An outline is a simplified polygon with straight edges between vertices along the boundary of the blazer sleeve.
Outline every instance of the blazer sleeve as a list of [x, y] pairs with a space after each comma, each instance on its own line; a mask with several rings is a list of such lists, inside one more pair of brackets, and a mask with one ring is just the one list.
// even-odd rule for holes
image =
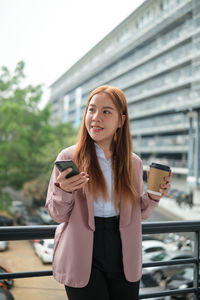
[[141, 214], [142, 220], [144, 220], [148, 218], [152, 213], [154, 209], [158, 206], [159, 202], [159, 201], [151, 199], [148, 194], [148, 193], [143, 191], [143, 166], [142, 161], [139, 157], [139, 186], [140, 200]]
[[[53, 220], [55, 220], [57, 223], [68, 222], [71, 214], [71, 212], [74, 206], [74, 193], [69, 193], [64, 191], [55, 185], [55, 183], [59, 174], [58, 168], [54, 166], [50, 179], [47, 194], [46, 202], [45, 206]], [[66, 158], [67, 157], [63, 157], [63, 153], [62, 152], [58, 155], [56, 160], [65, 160]]]

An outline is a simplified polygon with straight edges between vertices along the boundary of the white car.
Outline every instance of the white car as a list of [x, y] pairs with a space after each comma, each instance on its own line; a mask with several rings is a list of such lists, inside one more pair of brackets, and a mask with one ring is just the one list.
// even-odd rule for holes
[[35, 251], [35, 252], [41, 259], [44, 264], [47, 263], [52, 263], [53, 254], [54, 240], [55, 239], [43, 239], [41, 240], [33, 243], [33, 247]]
[[171, 253], [177, 250], [177, 246], [176, 245], [166, 244], [161, 241], [155, 240], [146, 240], [142, 242], [143, 261], [144, 262], [148, 262], [152, 261], [152, 257], [154, 257], [160, 254], [165, 253]]
[[9, 241], [0, 241], [0, 251], [3, 251], [8, 249], [9, 247]]
[[40, 217], [45, 224], [48, 224], [52, 223], [53, 220], [52, 219], [45, 207], [40, 207], [37, 211], [37, 215], [40, 216]]
[[[169, 278], [171, 277], [178, 272], [182, 270], [184, 270], [185, 266], [184, 264], [179, 264], [181, 265], [173, 265], [159, 266], [144, 268], [143, 271], [145, 271], [153, 276], [158, 283], [163, 279]], [[189, 259], [193, 258], [193, 256], [192, 252], [190, 253], [179, 250], [175, 252], [170, 254], [164, 253], [160, 255], [153, 257], [153, 258], [152, 262], [161, 261], [170, 261], [184, 259]], [[190, 264], [186, 266], [192, 266], [192, 264]]]
[[26, 209], [24, 204], [20, 201], [12, 201], [11, 207], [10, 208], [10, 212], [15, 215], [16, 213], [20, 213], [25, 209]]

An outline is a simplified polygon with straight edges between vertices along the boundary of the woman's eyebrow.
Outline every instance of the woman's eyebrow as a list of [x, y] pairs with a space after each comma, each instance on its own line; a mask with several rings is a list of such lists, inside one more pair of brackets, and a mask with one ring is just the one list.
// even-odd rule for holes
[[105, 106], [102, 108], [106, 109], [110, 109], [114, 110], [114, 108], [109, 106]]
[[[110, 109], [114, 110], [114, 108], [109, 106], [104, 106], [103, 109]], [[89, 104], [89, 106], [91, 106], [95, 107], [97, 106], [93, 104]]]

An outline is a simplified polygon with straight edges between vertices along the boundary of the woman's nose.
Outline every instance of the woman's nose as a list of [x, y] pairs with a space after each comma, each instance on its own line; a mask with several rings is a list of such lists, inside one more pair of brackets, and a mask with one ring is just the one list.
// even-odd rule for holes
[[93, 120], [97, 121], [101, 121], [101, 112], [97, 111], [96, 111], [93, 116]]

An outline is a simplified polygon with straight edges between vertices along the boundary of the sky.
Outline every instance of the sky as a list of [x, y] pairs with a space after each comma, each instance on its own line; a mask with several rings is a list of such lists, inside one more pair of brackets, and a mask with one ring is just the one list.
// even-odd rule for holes
[[25, 83], [34, 85], [43, 84], [44, 93], [41, 104], [41, 107], [45, 105], [49, 96], [49, 86], [59, 77], [64, 73], [77, 61], [93, 47], [145, 1], [143, 0], [53, 0], [0, 0], [0, 67], [7, 66], [12, 72], [19, 61], [23, 60], [25, 63], [25, 70], [26, 78]]

